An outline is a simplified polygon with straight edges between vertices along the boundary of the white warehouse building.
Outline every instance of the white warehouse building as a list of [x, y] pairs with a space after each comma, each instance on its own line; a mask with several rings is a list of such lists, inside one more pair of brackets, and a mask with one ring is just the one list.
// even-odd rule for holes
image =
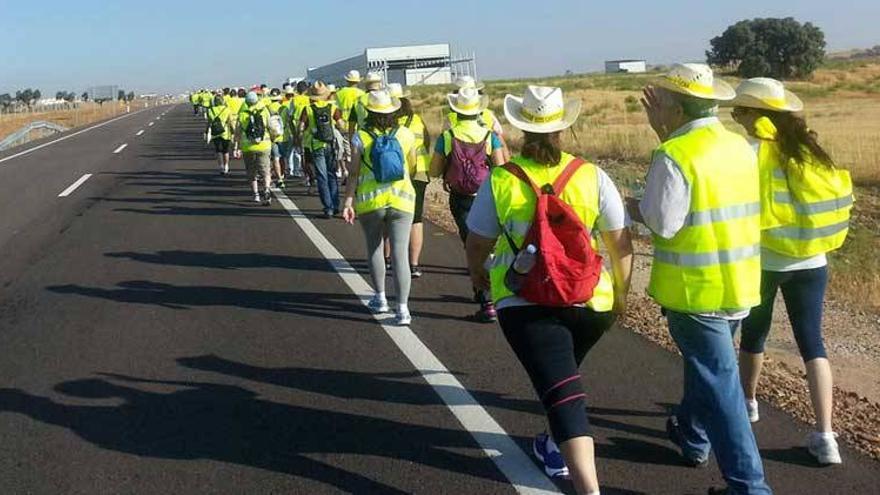
[[319, 80], [339, 85], [344, 83], [344, 75], [351, 70], [357, 70], [364, 74], [369, 71], [380, 72], [387, 83], [398, 83], [405, 86], [451, 84], [454, 78], [460, 75], [469, 75], [476, 76], [475, 56], [452, 58], [450, 44], [438, 44], [375, 48], [367, 48], [362, 54], [323, 66], [308, 69], [307, 78], [312, 81]]
[[647, 65], [645, 60], [630, 59], [628, 60], [614, 60], [605, 62], [605, 72], [610, 74], [619, 73], [644, 73], [647, 69]]

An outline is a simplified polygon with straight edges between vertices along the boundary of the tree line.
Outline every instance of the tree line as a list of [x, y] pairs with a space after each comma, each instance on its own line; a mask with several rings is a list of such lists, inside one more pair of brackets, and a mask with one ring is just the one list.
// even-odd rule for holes
[[[0, 109], [5, 111], [16, 104], [30, 108], [42, 98], [42, 92], [38, 89], [27, 88], [23, 90], [17, 90], [14, 95], [7, 93], [0, 94]], [[76, 93], [72, 91], [58, 91], [55, 95], [56, 100], [72, 103], [76, 100]], [[135, 96], [134, 91], [125, 92], [125, 90], [119, 90], [116, 99], [119, 101], [124, 101], [129, 102], [134, 100]], [[88, 92], [83, 92], [80, 96], [80, 100], [86, 102], [90, 101], [90, 96]], [[112, 100], [112, 98], [99, 98], [94, 100], [97, 104]]]

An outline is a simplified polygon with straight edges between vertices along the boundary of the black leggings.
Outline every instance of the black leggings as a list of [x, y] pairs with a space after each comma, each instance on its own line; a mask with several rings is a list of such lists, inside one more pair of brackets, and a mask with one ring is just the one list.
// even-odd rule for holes
[[579, 372], [580, 365], [588, 352], [600, 339], [604, 332], [610, 328], [614, 321], [614, 316], [609, 312], [599, 313], [587, 308], [574, 307], [564, 308], [553, 308], [537, 306], [522, 306], [502, 309], [498, 313], [500, 324], [507, 341], [528, 374], [547, 415], [551, 432], [555, 441], [561, 443], [576, 437], [589, 436], [589, 427], [586, 411], [586, 398]]

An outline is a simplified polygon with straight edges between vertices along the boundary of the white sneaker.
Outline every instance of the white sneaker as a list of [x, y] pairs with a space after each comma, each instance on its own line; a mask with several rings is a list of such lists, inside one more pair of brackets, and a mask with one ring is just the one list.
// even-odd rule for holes
[[841, 464], [842, 462], [837, 441], [836, 442], [837, 434], [832, 432], [831, 433], [811, 432], [807, 439], [807, 447], [809, 452], [817, 461], [821, 465]]
[[755, 423], [759, 421], [760, 417], [759, 415], [758, 404], [757, 400], [746, 399], [746, 404], [748, 415], [749, 420], [751, 423]]
[[254, 202], [258, 203], [262, 203], [262, 200], [259, 194], [258, 193], [254, 195]]
[[378, 295], [374, 295], [368, 303], [368, 308], [374, 313], [385, 313], [389, 312], [389, 307], [386, 298], [381, 297]]
[[397, 310], [397, 316], [395, 321], [396, 325], [401, 326], [407, 326], [411, 324], [412, 320], [411, 314], [410, 314], [409, 310]]

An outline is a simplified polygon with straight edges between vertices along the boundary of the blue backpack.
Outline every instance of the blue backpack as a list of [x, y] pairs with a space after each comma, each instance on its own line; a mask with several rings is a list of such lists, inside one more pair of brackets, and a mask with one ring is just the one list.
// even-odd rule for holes
[[398, 128], [395, 128], [391, 133], [387, 134], [377, 135], [368, 129], [364, 131], [374, 140], [370, 154], [370, 161], [369, 166], [377, 182], [382, 183], [387, 183], [402, 180], [405, 176], [405, 162], [403, 150], [396, 136]]

